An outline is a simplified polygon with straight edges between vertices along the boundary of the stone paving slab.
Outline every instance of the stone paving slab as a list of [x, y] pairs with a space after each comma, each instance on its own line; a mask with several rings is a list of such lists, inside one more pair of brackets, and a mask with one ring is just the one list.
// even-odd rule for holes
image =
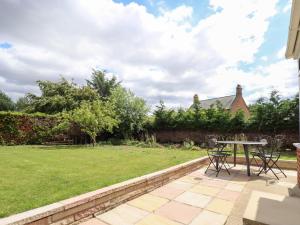
[[243, 190], [244, 186], [244, 185], [232, 183], [230, 183], [226, 185], [225, 188], [225, 189], [233, 191], [240, 192]]
[[163, 205], [167, 203], [170, 200], [163, 198], [148, 194], [146, 194], [129, 202], [127, 203], [130, 205], [147, 211], [151, 212], [159, 208]]
[[193, 192], [205, 195], [212, 196], [216, 196], [221, 190], [222, 189], [218, 188], [202, 185], [195, 185], [194, 187], [189, 190], [192, 192]]
[[176, 198], [176, 197], [184, 192], [184, 190], [182, 189], [170, 186], [164, 186], [162, 187], [157, 189], [151, 192], [150, 194], [160, 197], [169, 199], [173, 199]]
[[109, 225], [105, 223], [96, 218], [92, 218], [92, 219], [86, 221], [80, 224], [83, 225]]
[[185, 224], [189, 224], [202, 210], [199, 208], [188, 205], [174, 201], [172, 201], [163, 206], [155, 212], [157, 214], [165, 217], [172, 220]]
[[232, 201], [222, 200], [224, 199], [215, 198], [210, 202], [206, 208], [207, 209], [214, 212], [226, 215], [229, 215], [233, 207], [234, 203]]
[[186, 191], [175, 199], [176, 201], [187, 204], [193, 206], [203, 208], [205, 208], [210, 201], [211, 201], [212, 197], [206, 195], [194, 193], [195, 192]]
[[187, 190], [194, 186], [194, 184], [187, 182], [185, 182], [177, 180], [178, 181], [174, 181], [164, 186], [171, 187], [172, 187], [186, 191]]
[[171, 182], [147, 194], [143, 195], [112, 210], [100, 215], [95, 219], [87, 221], [83, 225], [182, 225], [243, 225], [243, 215], [248, 205], [251, 194], [256, 191], [278, 194], [285, 197], [295, 195], [300, 192], [300, 189], [296, 187], [296, 171], [287, 171], [288, 178], [281, 178], [279, 182], [270, 174], [260, 176], [256, 176], [253, 169], [250, 177], [246, 176], [246, 170], [245, 166], [237, 165], [237, 167], [230, 168], [230, 175], [224, 172], [220, 173], [217, 178], [214, 174], [204, 173], [205, 168], [197, 170], [192, 173], [177, 180]]
[[247, 224], [260, 225], [260, 224], [283, 225], [294, 225], [299, 224], [300, 219], [300, 215], [299, 211], [300, 207], [300, 203], [299, 198], [292, 197], [264, 192], [257, 191], [253, 191], [252, 193], [244, 215], [244, 219], [246, 219]]
[[164, 217], [152, 214], [150, 215], [139, 222], [138, 221], [137, 225], [181, 225], [181, 224], [174, 221], [168, 219]]
[[198, 215], [192, 222], [190, 225], [224, 225], [227, 219], [227, 216], [213, 212], [207, 210], [203, 210], [203, 212]]
[[133, 224], [137, 222], [149, 214], [149, 212], [145, 211], [129, 205], [125, 204], [122, 205], [112, 210], [98, 216], [96, 217], [99, 219], [111, 225], [121, 225], [119, 224], [125, 225], [129, 225]]

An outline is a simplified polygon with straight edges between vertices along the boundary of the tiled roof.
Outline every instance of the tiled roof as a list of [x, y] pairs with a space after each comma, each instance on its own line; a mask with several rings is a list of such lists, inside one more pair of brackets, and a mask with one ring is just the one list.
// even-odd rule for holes
[[216, 98], [209, 99], [200, 101], [201, 107], [205, 109], [209, 109], [211, 105], [217, 106], [217, 102], [220, 102], [223, 108], [226, 109], [230, 109], [233, 102], [236, 96], [234, 95], [230, 95], [232, 96], [227, 96]]

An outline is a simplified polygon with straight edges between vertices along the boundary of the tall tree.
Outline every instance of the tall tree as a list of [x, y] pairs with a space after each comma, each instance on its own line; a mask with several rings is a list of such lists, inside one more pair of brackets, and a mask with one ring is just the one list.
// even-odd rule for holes
[[39, 87], [41, 92], [41, 96], [37, 96], [33, 94], [28, 94], [27, 97], [30, 107], [26, 108], [28, 112], [41, 112], [49, 114], [54, 114], [59, 112], [72, 110], [80, 106], [81, 102], [86, 101], [92, 102], [93, 101], [99, 99], [98, 93], [91, 88], [86, 86], [81, 87], [77, 86], [74, 82], [67, 81], [64, 77], [59, 82], [45, 81], [36, 81]]
[[279, 91], [272, 91], [270, 95], [269, 99], [263, 98], [259, 99], [255, 104], [250, 107], [251, 111], [251, 121], [250, 125], [254, 128], [260, 131], [266, 131], [271, 132], [275, 134], [279, 131], [284, 130], [298, 130], [298, 118], [299, 113], [298, 109], [299, 105], [298, 96], [288, 99], [282, 99], [278, 92]]
[[116, 77], [114, 75], [113, 77], [109, 79], [105, 71], [97, 70], [93, 70], [91, 80], [87, 80], [87, 84], [92, 88], [97, 91], [100, 97], [105, 98], [109, 97], [111, 94], [113, 89], [119, 86], [121, 82], [118, 82]]
[[13, 101], [12, 101], [10, 97], [7, 96], [4, 92], [0, 91], [0, 111], [10, 111], [14, 110], [15, 106]]
[[120, 122], [118, 129], [124, 138], [132, 138], [133, 134], [137, 133], [143, 130], [144, 124], [147, 118], [147, 113], [149, 112], [149, 108], [147, 107], [146, 103], [143, 99], [136, 96], [130, 91], [125, 89], [126, 88], [118, 87], [113, 89], [109, 100], [115, 107], [116, 114], [119, 118]]
[[20, 97], [17, 101], [15, 105], [16, 110], [19, 111], [27, 111], [25, 110], [29, 107], [29, 103], [28, 98], [24, 97]]

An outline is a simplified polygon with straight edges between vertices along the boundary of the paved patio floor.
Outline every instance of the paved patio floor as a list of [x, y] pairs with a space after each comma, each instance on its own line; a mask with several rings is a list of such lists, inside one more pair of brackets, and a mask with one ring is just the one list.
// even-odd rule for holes
[[252, 191], [256, 190], [264, 192], [278, 194], [286, 196], [297, 195], [299, 190], [296, 187], [296, 171], [286, 171], [287, 179], [280, 175], [280, 181], [278, 181], [270, 174], [257, 177], [255, 174], [255, 168], [252, 168], [252, 173], [251, 177], [246, 176], [246, 167], [239, 165], [230, 169], [232, 175], [228, 175], [225, 171], [221, 172], [217, 178], [208, 170], [208, 174], [204, 174], [205, 168], [196, 171], [151, 192], [135, 199], [85, 222], [80, 225], [179, 225], [241, 225], [243, 215]]

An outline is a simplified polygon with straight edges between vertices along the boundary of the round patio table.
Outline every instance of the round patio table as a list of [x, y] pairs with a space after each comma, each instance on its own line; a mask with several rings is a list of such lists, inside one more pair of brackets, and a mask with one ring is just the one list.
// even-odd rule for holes
[[236, 159], [237, 145], [243, 145], [244, 152], [247, 166], [247, 175], [250, 176], [250, 165], [249, 154], [249, 150], [248, 146], [251, 145], [261, 145], [263, 146], [267, 144], [267, 142], [263, 142], [247, 141], [217, 141], [217, 143], [222, 144], [226, 144], [224, 145], [230, 144], [234, 144], [234, 166], [236, 166]]

